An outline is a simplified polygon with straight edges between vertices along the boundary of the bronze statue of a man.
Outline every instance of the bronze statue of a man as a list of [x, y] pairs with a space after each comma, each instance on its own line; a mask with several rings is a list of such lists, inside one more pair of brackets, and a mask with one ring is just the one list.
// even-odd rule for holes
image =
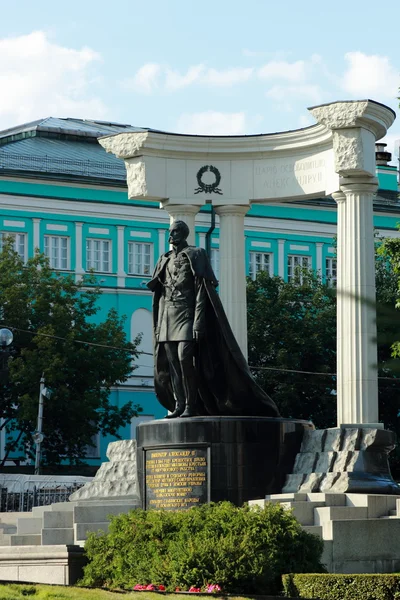
[[245, 360], [233, 335], [216, 290], [218, 284], [205, 250], [186, 244], [190, 228], [182, 221], [176, 221], [171, 225], [169, 241], [174, 248], [160, 257], [151, 280], [148, 284], [149, 289], [154, 292], [153, 315], [155, 350], [155, 390], [160, 403], [172, 413], [166, 418], [189, 417], [200, 415], [240, 415], [279, 416], [278, 410], [273, 402], [253, 380]]

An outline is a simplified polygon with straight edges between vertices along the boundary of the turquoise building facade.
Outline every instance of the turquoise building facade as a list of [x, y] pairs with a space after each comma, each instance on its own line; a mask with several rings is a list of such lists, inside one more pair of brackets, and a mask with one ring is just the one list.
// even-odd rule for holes
[[[54, 269], [71, 273], [78, 279], [89, 269], [94, 269], [102, 293], [98, 318], [102, 319], [111, 307], [121, 315], [126, 315], [126, 335], [131, 339], [142, 333], [141, 353], [130, 380], [112, 391], [112, 401], [119, 406], [130, 400], [143, 406], [143, 414], [120, 431], [121, 438], [134, 438], [136, 424], [143, 420], [163, 417], [165, 412], [155, 398], [152, 379], [151, 295], [146, 286], [157, 258], [168, 249], [169, 215], [155, 203], [128, 200], [124, 163], [113, 155], [106, 153], [96, 140], [101, 136], [140, 129], [128, 125], [73, 119], [48, 118], [0, 132], [0, 243], [4, 235], [12, 235], [15, 240], [15, 248], [25, 260], [38, 248], [47, 254]], [[334, 286], [336, 275], [334, 240], [336, 232], [336, 205], [330, 197], [312, 200], [270, 205], [253, 205], [245, 218], [245, 245], [247, 274], [254, 278], [261, 269], [290, 281], [297, 265], [307, 266], [317, 271]], [[377, 149], [377, 174], [379, 186], [374, 205], [375, 227], [381, 235], [398, 236], [397, 224], [400, 220], [400, 204], [398, 198], [398, 173], [381, 147]], [[205, 205], [196, 218], [196, 244], [205, 247], [207, 233], [211, 225], [210, 207]], [[89, 464], [97, 465], [104, 460], [107, 446], [112, 439], [97, 437], [94, 447], [89, 449], [86, 459]], [[219, 269], [218, 253], [219, 235], [218, 220], [211, 237], [211, 258], [217, 277]], [[4, 448], [4, 439], [0, 439], [0, 458]]]

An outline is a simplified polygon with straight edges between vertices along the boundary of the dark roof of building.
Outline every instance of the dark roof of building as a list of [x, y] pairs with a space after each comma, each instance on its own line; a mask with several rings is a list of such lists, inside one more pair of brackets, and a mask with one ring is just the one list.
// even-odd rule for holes
[[143, 129], [129, 125], [102, 121], [86, 120], [67, 118], [63, 119], [50, 117], [21, 125], [0, 132], [0, 173], [7, 174], [19, 173], [20, 174], [50, 178], [58, 178], [114, 181], [124, 185], [127, 177], [123, 161], [108, 153], [98, 144], [97, 139], [102, 136], [119, 133], [126, 131], [143, 131]]

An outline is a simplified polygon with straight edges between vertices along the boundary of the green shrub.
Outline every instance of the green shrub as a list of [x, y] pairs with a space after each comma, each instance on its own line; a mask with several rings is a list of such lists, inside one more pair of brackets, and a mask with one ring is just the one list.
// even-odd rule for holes
[[289, 574], [282, 577], [285, 597], [316, 598], [323, 600], [389, 600], [400, 599], [400, 575], [392, 574], [299, 574]]
[[224, 592], [245, 593], [275, 593], [282, 588], [281, 575], [287, 571], [297, 572], [324, 571], [320, 561], [322, 550], [322, 540], [303, 531], [291, 513], [278, 505], [267, 505], [265, 509], [234, 506], [227, 501], [216, 504], [207, 504], [182, 512], [151, 511], [135, 510], [112, 518], [108, 535], [91, 534], [86, 543], [85, 548], [89, 561], [85, 569], [81, 585], [129, 589], [138, 584], [163, 584], [171, 591], [178, 587], [186, 590], [192, 585], [219, 584]]

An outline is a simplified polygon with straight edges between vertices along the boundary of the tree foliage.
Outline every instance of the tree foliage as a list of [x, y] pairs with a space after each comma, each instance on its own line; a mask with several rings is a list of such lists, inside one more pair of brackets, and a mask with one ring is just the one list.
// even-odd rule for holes
[[[311, 419], [318, 428], [333, 427], [336, 423], [336, 289], [328, 286], [314, 272], [302, 272], [302, 285], [297, 282], [287, 283], [278, 277], [269, 277], [267, 273], [261, 271], [255, 281], [248, 281], [249, 361], [257, 381], [276, 402], [283, 416]], [[379, 398], [380, 419], [388, 429], [395, 430], [400, 437], [400, 371], [392, 356], [400, 357], [400, 343], [391, 346], [398, 337], [399, 314], [394, 305], [400, 306], [399, 276], [400, 272], [400, 240], [393, 241], [376, 239], [376, 291]], [[396, 261], [391, 258], [394, 241], [398, 252]], [[307, 373], [297, 373], [293, 371], [304, 371]]]
[[14, 338], [11, 355], [8, 359], [8, 373], [3, 372], [0, 384], [0, 415], [3, 425], [8, 432], [7, 453], [32, 453], [32, 434], [36, 428], [40, 378], [44, 375], [46, 386], [52, 390], [51, 398], [45, 401], [42, 453], [43, 462], [54, 465], [65, 459], [76, 464], [85, 453], [85, 447], [92, 444], [92, 438], [99, 431], [103, 434], [117, 435], [118, 429], [136, 415], [139, 408], [131, 403], [116, 407], [109, 400], [110, 388], [120, 382], [125, 382], [132, 370], [132, 359], [137, 356], [136, 348], [140, 338], [131, 343], [126, 341], [122, 320], [112, 309], [102, 323], [97, 324], [94, 319], [99, 310], [98, 298], [101, 292], [94, 284], [92, 275], [77, 283], [71, 274], [53, 273], [45, 256], [37, 254], [25, 264], [13, 249], [11, 241], [5, 243], [0, 256], [0, 324], [13, 328]]
[[[257, 382], [276, 402], [282, 415], [288, 417], [311, 419], [318, 427], [329, 427], [335, 424], [336, 397], [334, 393], [336, 385], [334, 375], [336, 371], [336, 311], [335, 290], [322, 283], [315, 273], [304, 271], [302, 275], [302, 283], [285, 281], [279, 277], [271, 277], [265, 272], [260, 272], [255, 281], [249, 280], [247, 289], [248, 307], [249, 361]], [[323, 375], [312, 375], [319, 372]], [[303, 371], [307, 373], [299, 373], [295, 371]]]

